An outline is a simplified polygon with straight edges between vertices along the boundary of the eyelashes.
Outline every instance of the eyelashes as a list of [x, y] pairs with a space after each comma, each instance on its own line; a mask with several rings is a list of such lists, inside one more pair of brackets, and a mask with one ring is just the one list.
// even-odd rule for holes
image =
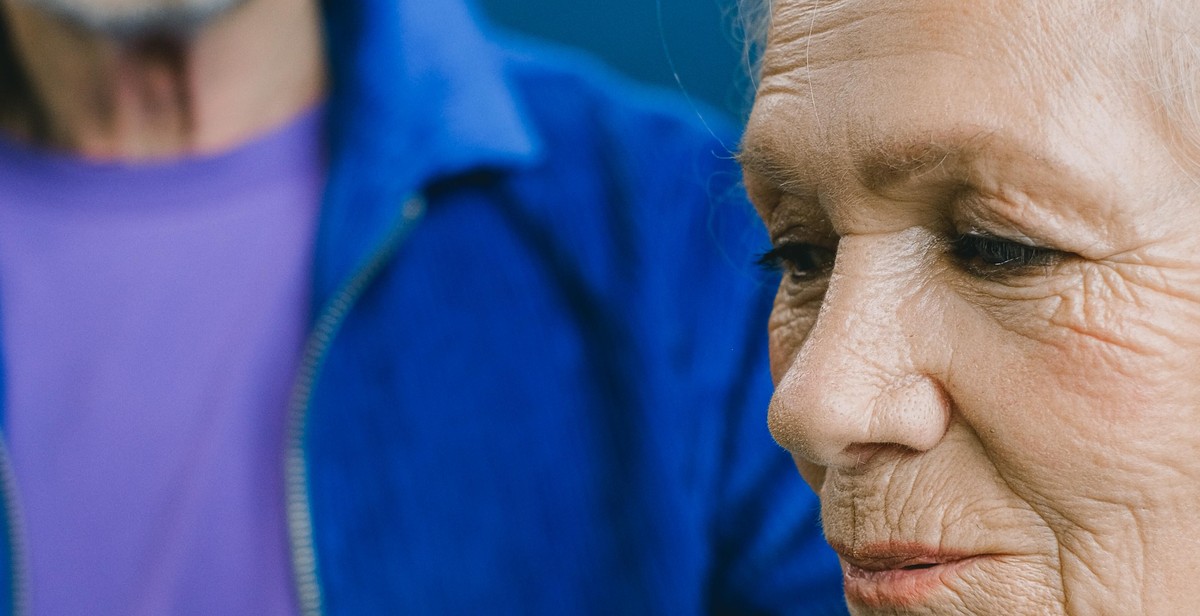
[[836, 251], [813, 244], [803, 242], [789, 241], [781, 244], [761, 255], [757, 262], [759, 266], [770, 271], [784, 271], [793, 282], [804, 282], [814, 280], [828, 274], [832, 269], [836, 255]]
[[967, 233], [961, 235], [951, 242], [950, 251], [952, 256], [966, 272], [982, 278], [993, 278], [1030, 273], [1031, 269], [1044, 268], [1057, 264], [1065, 254], [1057, 250], [1033, 246], [1016, 241], [979, 233]]
[[[964, 233], [949, 242], [949, 255], [959, 268], [968, 274], [983, 279], [994, 279], [1029, 274], [1036, 269], [1042, 269], [1055, 265], [1065, 257], [1066, 253], [1053, 249], [1038, 247], [1017, 241], [979, 233]], [[792, 282], [800, 283], [815, 280], [828, 275], [832, 271], [837, 251], [815, 244], [796, 241], [785, 241], [760, 256], [756, 264], [772, 272], [783, 271]]]

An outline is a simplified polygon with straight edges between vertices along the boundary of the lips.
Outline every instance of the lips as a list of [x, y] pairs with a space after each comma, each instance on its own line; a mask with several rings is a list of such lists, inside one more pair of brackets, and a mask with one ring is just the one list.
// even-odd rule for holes
[[985, 556], [968, 552], [941, 549], [922, 544], [889, 542], [869, 544], [852, 548], [835, 544], [834, 548], [844, 561], [844, 580], [847, 599], [870, 608], [910, 607], [929, 602], [932, 596], [966, 568]]
[[939, 549], [916, 543], [898, 543], [890, 542], [870, 544], [856, 548], [834, 545], [835, 551], [850, 565], [868, 571], [919, 569], [962, 560], [975, 555], [969, 553]]

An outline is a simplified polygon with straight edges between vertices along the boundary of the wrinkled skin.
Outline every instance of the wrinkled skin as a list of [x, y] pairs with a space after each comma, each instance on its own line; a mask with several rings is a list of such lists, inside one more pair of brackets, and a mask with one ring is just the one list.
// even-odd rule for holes
[[[1200, 191], [1195, 157], [1179, 134], [1196, 128], [1173, 125], [1152, 79], [1156, 37], [1171, 28], [1195, 27], [1158, 13], [1161, 3], [1094, 0], [777, 0], [760, 88], [741, 154], [748, 190], [780, 255], [784, 272], [770, 326], [772, 372], [777, 388], [769, 412], [770, 429], [820, 496], [826, 537], [844, 557], [850, 606], [854, 614], [1193, 614], [1200, 610], [1200, 283]], [[854, 582], [852, 566], [891, 567], [888, 555], [907, 546], [938, 551], [937, 573], [919, 588]]]

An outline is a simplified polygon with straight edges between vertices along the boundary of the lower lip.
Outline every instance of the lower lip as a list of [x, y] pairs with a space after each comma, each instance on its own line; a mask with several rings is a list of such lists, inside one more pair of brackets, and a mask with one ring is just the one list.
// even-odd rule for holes
[[895, 569], [879, 571], [866, 570], [849, 564], [844, 564], [844, 582], [847, 599], [851, 602], [869, 608], [906, 608], [928, 603], [936, 591], [946, 587], [948, 582], [960, 575], [963, 570], [977, 563], [981, 557], [972, 557], [918, 569]]

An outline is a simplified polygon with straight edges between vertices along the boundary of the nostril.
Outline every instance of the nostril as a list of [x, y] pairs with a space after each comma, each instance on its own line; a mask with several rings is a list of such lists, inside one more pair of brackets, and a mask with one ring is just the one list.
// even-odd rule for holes
[[851, 467], [861, 466], [867, 464], [886, 445], [873, 443], [852, 443], [844, 448], [842, 453]]
[[894, 370], [886, 368], [896, 362], [854, 362], [852, 354], [830, 355], [830, 345], [804, 347], [780, 380], [768, 410], [768, 427], [777, 442], [800, 458], [825, 467], [855, 468], [872, 463], [880, 452], [908, 455], [929, 451], [940, 442], [948, 429], [951, 404], [939, 381], [908, 366]]

